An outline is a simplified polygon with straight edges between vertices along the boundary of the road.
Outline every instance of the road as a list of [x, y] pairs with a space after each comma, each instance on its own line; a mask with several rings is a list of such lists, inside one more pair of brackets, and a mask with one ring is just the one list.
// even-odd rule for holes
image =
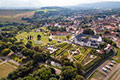
[[97, 66], [95, 66], [97, 67], [93, 69], [95, 70], [93, 70], [86, 75], [85, 78], [86, 79], [87, 79], [97, 70], [102, 66], [106, 65], [107, 63], [106, 59], [107, 61], [108, 59], [113, 57], [114, 56], [115, 56], [116, 52], [116, 49], [114, 49], [114, 55], [110, 56], [110, 57], [107, 58], [103, 61]]

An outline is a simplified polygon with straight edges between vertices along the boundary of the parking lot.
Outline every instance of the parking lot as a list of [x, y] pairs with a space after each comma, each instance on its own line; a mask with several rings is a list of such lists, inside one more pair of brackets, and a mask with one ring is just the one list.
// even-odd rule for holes
[[100, 66], [97, 70], [102, 73], [106, 76], [104, 79], [104, 80], [108, 80], [113, 74], [114, 73], [116, 73], [114, 72], [120, 69], [120, 64], [118, 64], [114, 61], [112, 60], [108, 60]]

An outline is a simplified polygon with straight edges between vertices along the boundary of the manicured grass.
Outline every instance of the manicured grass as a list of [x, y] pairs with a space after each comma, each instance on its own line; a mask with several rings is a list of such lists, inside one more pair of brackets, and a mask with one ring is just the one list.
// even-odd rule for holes
[[69, 55], [68, 51], [66, 51], [62, 54], [65, 56], [68, 56]]
[[57, 51], [56, 52], [56, 56], [57, 56], [64, 51], [73, 44], [66, 44], [64, 47]]
[[120, 49], [119, 48], [115, 49], [117, 50], [117, 55], [120, 59]]
[[68, 43], [62, 43], [54, 45], [59, 48], [65, 47], [64, 46]]
[[118, 63], [120, 63], [120, 57], [116, 56], [112, 57], [112, 59]]
[[0, 60], [0, 64], [2, 61], [3, 60]]
[[96, 72], [92, 74], [88, 80], [93, 80], [91, 79], [99, 80], [103, 80], [105, 78], [105, 74], [102, 73], [98, 71], [96, 71]]
[[81, 46], [80, 51], [82, 53], [84, 53], [85, 52], [85, 48], [82, 48]]
[[63, 39], [67, 40], [66, 36], [55, 36], [56, 39]]
[[8, 62], [8, 63], [14, 66], [18, 67], [19, 66], [9, 61]]
[[53, 44], [51, 43], [56, 43], [58, 42], [54, 40], [50, 42], [49, 41], [49, 36], [45, 36], [45, 32], [36, 32], [32, 31], [28, 33], [26, 32], [24, 32], [16, 36], [17, 40], [20, 41], [20, 39], [25, 39], [23, 41], [25, 44], [28, 40], [27, 41], [27, 37], [31, 35], [33, 37], [31, 41], [33, 42], [33, 46], [36, 46], [38, 44], [34, 44], [34, 40], [35, 42], [37, 40], [37, 36], [38, 34], [41, 35], [41, 40], [39, 40], [42, 45], [47, 45], [47, 43]]
[[7, 77], [9, 73], [15, 70], [15, 69], [12, 65], [8, 65], [10, 64], [8, 63], [9, 64], [5, 63], [1, 65], [0, 66], [0, 78]]
[[76, 55], [73, 57], [77, 60], [79, 60], [82, 55]]
[[120, 63], [120, 49], [118, 48], [116, 48], [117, 51], [117, 55], [112, 58], [114, 60], [118, 63]]
[[88, 48], [79, 60], [81, 62], [84, 60], [91, 51], [93, 49], [89, 48]]

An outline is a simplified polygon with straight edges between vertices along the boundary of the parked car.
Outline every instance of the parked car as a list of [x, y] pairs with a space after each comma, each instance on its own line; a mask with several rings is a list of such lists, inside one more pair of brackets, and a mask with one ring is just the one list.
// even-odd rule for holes
[[111, 62], [109, 65], [109, 66], [113, 67], [114, 66]]
[[109, 70], [111, 70], [110, 66], [107, 66], [106, 64], [105, 68]]
[[117, 63], [113, 60], [110, 61], [115, 64]]
[[108, 73], [107, 69], [103, 67], [102, 70], [107, 73]]

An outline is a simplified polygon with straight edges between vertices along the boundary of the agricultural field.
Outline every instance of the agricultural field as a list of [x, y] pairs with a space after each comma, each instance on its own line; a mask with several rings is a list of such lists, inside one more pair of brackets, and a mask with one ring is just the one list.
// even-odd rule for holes
[[8, 63], [4, 63], [0, 65], [0, 78], [6, 77], [8, 74], [16, 69], [15, 67]]
[[29, 17], [29, 18], [33, 17], [33, 16], [35, 12], [36, 11], [31, 10], [27, 11], [29, 10], [0, 10], [0, 22], [6, 22], [7, 21], [12, 22], [25, 23], [27, 22], [20, 19], [23, 17], [26, 17], [24, 18]]
[[40, 9], [35, 11], [44, 11], [45, 13], [49, 11], [56, 11], [56, 9]]

